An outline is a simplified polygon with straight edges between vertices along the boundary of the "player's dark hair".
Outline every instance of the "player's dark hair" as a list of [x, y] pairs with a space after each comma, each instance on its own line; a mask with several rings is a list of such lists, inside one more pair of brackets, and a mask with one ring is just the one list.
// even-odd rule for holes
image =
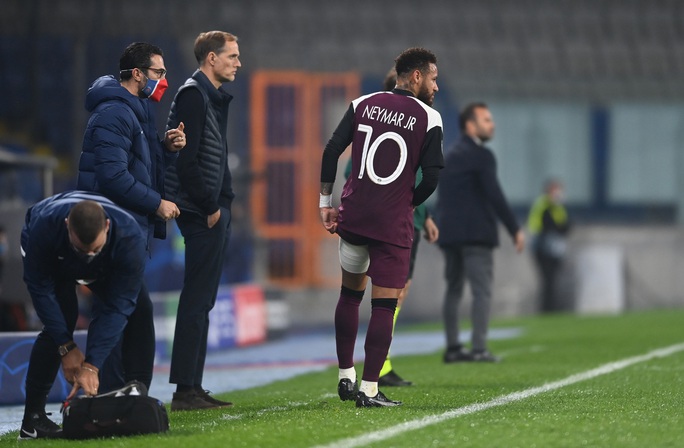
[[227, 32], [219, 31], [211, 31], [209, 32], [204, 32], [199, 34], [195, 41], [194, 48], [194, 54], [197, 62], [201, 65], [209, 54], [212, 52], [219, 54], [223, 51], [224, 47], [227, 42], [238, 42], [238, 37]]
[[475, 120], [475, 110], [482, 108], [486, 109], [489, 107], [483, 102], [475, 102], [467, 104], [461, 112], [459, 116], [459, 126], [461, 131], [465, 131], [466, 122]]
[[383, 90], [385, 91], [389, 91], [393, 90], [396, 85], [397, 79], [397, 73], [394, 67], [388, 71], [383, 81]]
[[99, 203], [89, 200], [84, 200], [74, 205], [70, 211], [68, 217], [69, 229], [77, 236], [79, 241], [84, 244], [89, 245], [99, 236], [106, 226], [106, 216], [103, 208]]
[[151, 59], [153, 55], [163, 56], [163, 51], [158, 46], [143, 42], [136, 42], [130, 44], [124, 51], [119, 60], [120, 80], [123, 81], [130, 79], [132, 76], [132, 69], [150, 67], [151, 63]]
[[426, 49], [418, 47], [414, 47], [403, 51], [395, 60], [395, 70], [399, 78], [410, 73], [417, 69], [423, 74], [426, 74], [430, 69], [430, 64], [437, 64], [437, 57], [430, 51]]

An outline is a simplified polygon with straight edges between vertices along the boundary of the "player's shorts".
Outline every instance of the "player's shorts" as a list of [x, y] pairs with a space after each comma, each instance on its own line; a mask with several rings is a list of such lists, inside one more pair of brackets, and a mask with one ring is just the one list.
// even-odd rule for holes
[[372, 280], [373, 284], [381, 287], [402, 289], [405, 285], [408, 276], [411, 248], [397, 246], [392, 244], [360, 236], [347, 232], [341, 231], [338, 227], [338, 233], [340, 237], [339, 247], [340, 263], [343, 269], [348, 272], [358, 274], [366, 273]]

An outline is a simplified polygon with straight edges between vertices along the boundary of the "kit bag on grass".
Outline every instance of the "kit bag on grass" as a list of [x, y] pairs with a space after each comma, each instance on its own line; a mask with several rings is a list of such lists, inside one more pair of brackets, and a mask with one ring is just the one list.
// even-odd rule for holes
[[62, 408], [63, 420], [63, 437], [70, 439], [79, 439], [159, 433], [169, 430], [168, 416], [163, 403], [157, 399], [148, 396], [146, 386], [136, 381], [131, 381], [122, 388], [108, 393], [90, 397], [81, 396], [64, 403]]

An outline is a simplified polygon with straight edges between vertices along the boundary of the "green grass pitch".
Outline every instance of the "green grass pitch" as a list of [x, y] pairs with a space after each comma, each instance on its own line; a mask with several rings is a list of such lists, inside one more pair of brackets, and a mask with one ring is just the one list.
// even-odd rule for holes
[[[619, 316], [585, 317], [566, 315], [494, 320], [492, 328], [520, 328], [521, 337], [491, 342], [491, 351], [505, 357], [499, 364], [442, 364], [441, 353], [393, 358], [393, 364], [402, 375], [416, 383], [412, 388], [382, 389], [390, 398], [404, 401], [404, 406], [387, 409], [357, 409], [352, 402], [341, 402], [336, 395], [337, 372], [334, 368], [257, 388], [232, 392], [221, 396], [235, 402], [234, 408], [170, 414], [171, 431], [163, 435], [89, 441], [46, 441], [16, 442], [16, 431], [0, 436], [0, 446], [63, 447], [149, 447], [179, 448], [238, 447], [573, 447], [684, 447], [684, 309], [627, 313]], [[397, 331], [439, 329], [435, 326], [423, 325]]]

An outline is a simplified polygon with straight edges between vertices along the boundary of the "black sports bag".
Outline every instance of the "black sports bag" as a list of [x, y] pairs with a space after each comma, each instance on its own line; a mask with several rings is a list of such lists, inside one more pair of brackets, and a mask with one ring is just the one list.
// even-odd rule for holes
[[128, 383], [122, 388], [108, 393], [90, 397], [81, 396], [64, 403], [62, 407], [63, 421], [63, 437], [69, 439], [81, 439], [144, 434], [165, 432], [169, 429], [168, 416], [163, 403], [157, 399], [148, 396], [146, 387], [141, 382], [133, 381]]

